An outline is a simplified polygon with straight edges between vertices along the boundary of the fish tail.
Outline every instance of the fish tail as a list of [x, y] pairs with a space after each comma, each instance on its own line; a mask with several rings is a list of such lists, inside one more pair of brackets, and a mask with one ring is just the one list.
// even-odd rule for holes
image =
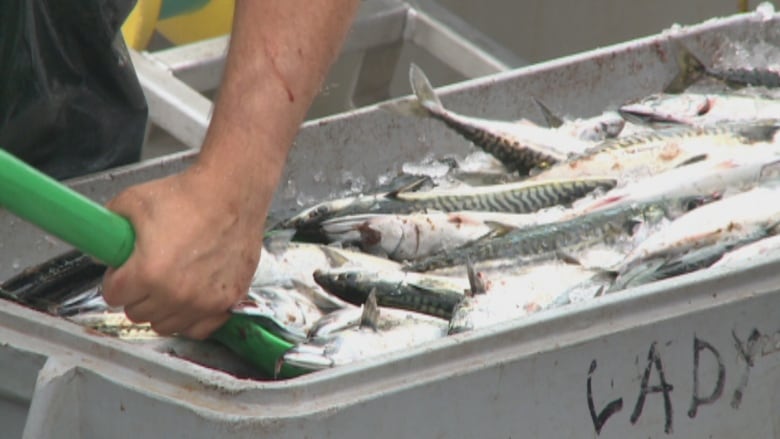
[[679, 72], [665, 88], [664, 92], [675, 94], [684, 92], [687, 87], [691, 85], [703, 75], [707, 74], [708, 70], [701, 60], [694, 55], [687, 47], [680, 45], [677, 58], [677, 63], [679, 68]]
[[440, 100], [436, 94], [430, 82], [421, 69], [417, 65], [412, 63], [410, 67], [409, 76], [411, 86], [414, 93], [417, 96], [419, 105], [431, 114], [440, 114], [444, 112], [444, 108]]
[[433, 117], [437, 115], [441, 115], [445, 110], [428, 79], [422, 71], [417, 65], [412, 64], [410, 68], [409, 77], [412, 90], [417, 99], [407, 100], [396, 100], [380, 104], [379, 108], [401, 116]]

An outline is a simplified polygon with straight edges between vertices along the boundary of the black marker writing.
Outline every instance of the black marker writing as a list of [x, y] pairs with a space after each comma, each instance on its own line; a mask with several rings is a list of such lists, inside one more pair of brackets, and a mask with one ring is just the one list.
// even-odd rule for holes
[[[633, 412], [630, 418], [631, 424], [636, 424], [642, 412], [646, 397], [650, 393], [663, 393], [664, 401], [665, 425], [664, 432], [669, 435], [672, 431], [672, 407], [670, 394], [673, 389], [672, 385], [666, 382], [661, 359], [656, 350], [656, 342], [652, 342], [648, 355], [648, 362], [641, 381], [640, 392], [638, 399]], [[649, 380], [653, 367], [657, 368], [660, 385], [648, 386]]]
[[598, 415], [595, 410], [595, 406], [592, 393], [592, 375], [595, 371], [597, 364], [595, 358], [591, 363], [589, 369], [587, 383], [587, 396], [589, 412], [597, 434], [599, 434], [606, 421], [614, 414], [618, 412], [622, 409], [623, 403], [622, 398], [619, 398], [610, 402]]
[[746, 343], [743, 343], [733, 330], [732, 333], [739, 356], [741, 358], [745, 361], [746, 365], [745, 369], [741, 377], [738, 385], [734, 392], [731, 402], [731, 407], [737, 409], [740, 407], [742, 398], [748, 382], [749, 373], [754, 364], [754, 359], [756, 348], [761, 337], [761, 335], [755, 328], [749, 336]]
[[[699, 406], [706, 404], [711, 404], [720, 398], [724, 390], [725, 374], [725, 367], [722, 362], [720, 354], [712, 345], [694, 336], [694, 341], [693, 348], [694, 352], [693, 369], [693, 392], [691, 405], [688, 411], [688, 417], [693, 418], [696, 416]], [[708, 396], [699, 396], [700, 382], [699, 377], [700, 355], [703, 350], [709, 351], [715, 358], [718, 368], [717, 379], [714, 388]]]

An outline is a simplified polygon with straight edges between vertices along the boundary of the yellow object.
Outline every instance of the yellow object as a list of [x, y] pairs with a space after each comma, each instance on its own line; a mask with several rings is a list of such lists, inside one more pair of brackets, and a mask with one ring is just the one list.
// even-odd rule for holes
[[127, 45], [136, 50], [142, 50], [146, 48], [154, 32], [158, 19], [161, 7], [162, 0], [138, 0], [136, 5], [122, 26], [121, 30]]
[[[158, 21], [156, 28], [168, 40], [177, 45], [184, 44], [228, 34], [232, 28], [232, 23], [235, 0], [211, 0], [204, 6], [194, 11]], [[140, 4], [145, 0], [139, 0]]]
[[[194, 3], [196, 9], [190, 12], [178, 13], [182, 10], [186, 10], [190, 0], [138, 0], [135, 7], [126, 20], [121, 29], [127, 45], [136, 50], [144, 50], [156, 30], [168, 40], [175, 45], [185, 44], [230, 33], [232, 26], [234, 0], [206, 0], [204, 5], [200, 7]], [[173, 11], [174, 16], [160, 19], [162, 9]]]

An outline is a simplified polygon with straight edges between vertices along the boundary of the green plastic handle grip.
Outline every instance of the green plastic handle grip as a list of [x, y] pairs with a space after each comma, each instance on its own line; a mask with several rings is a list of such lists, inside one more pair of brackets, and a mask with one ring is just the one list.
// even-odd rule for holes
[[127, 220], [33, 168], [0, 148], [0, 205], [22, 218], [34, 224], [91, 256], [112, 267], [119, 267], [127, 260], [133, 251], [135, 236], [131, 223]]
[[[112, 267], [120, 267], [130, 256], [134, 248], [135, 234], [131, 223], [123, 217], [111, 211], [33, 168], [0, 148], [0, 206], [70, 244], [85, 253]], [[299, 375], [305, 372], [286, 365], [277, 371], [278, 359], [293, 345], [264, 329], [245, 316], [233, 316], [228, 322], [212, 334], [212, 338], [219, 341], [270, 376], [290, 377]]]

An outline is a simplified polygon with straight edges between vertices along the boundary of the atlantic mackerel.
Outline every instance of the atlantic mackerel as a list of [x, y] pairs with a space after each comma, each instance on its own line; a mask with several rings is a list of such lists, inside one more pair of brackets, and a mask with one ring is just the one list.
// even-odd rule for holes
[[730, 122], [771, 119], [780, 117], [780, 100], [759, 96], [713, 93], [706, 94], [694, 93], [686, 93], [681, 95], [661, 93], [649, 96], [637, 102], [625, 104], [619, 108], [619, 113], [626, 119], [650, 126], [677, 124], [709, 125]]
[[617, 182], [614, 178], [587, 178], [552, 180], [541, 182], [521, 182], [470, 188], [417, 192], [404, 190], [375, 195], [364, 195], [321, 203], [305, 210], [281, 223], [278, 227], [302, 229], [314, 227], [327, 219], [340, 216], [374, 213], [388, 213], [399, 214], [432, 211], [450, 212], [468, 210], [511, 213], [531, 213], [549, 207], [569, 204], [597, 189], [608, 190], [615, 186]]
[[760, 86], [770, 88], [780, 87], [780, 72], [763, 67], [748, 67], [736, 66], [721, 68], [708, 67], [698, 58], [685, 47], [681, 46], [677, 57], [677, 61], [680, 71], [666, 87], [664, 91], [670, 93], [682, 93], [691, 85], [704, 77], [708, 77], [721, 81], [730, 87], [735, 88], [750, 86]]
[[373, 291], [376, 295], [377, 303], [381, 306], [418, 312], [441, 318], [449, 319], [456, 304], [463, 298], [464, 292], [470, 285], [465, 278], [439, 276], [394, 270], [368, 270], [359, 268], [355, 269], [321, 270], [314, 273], [315, 281], [332, 294], [350, 303], [357, 305], [364, 303]]
[[[478, 269], [483, 270], [482, 266], [494, 263], [518, 266], [569, 255], [582, 249], [599, 244], [617, 243], [621, 238], [632, 235], [637, 218], [656, 217], [650, 213], [660, 210], [656, 205], [648, 206], [622, 206], [555, 222], [536, 225], [516, 230], [499, 237], [483, 239], [454, 250], [436, 253], [432, 256], [411, 261], [404, 268], [410, 271], [421, 272], [463, 265], [470, 259]], [[490, 267], [494, 270], [500, 267]]]
[[553, 129], [541, 127], [528, 122], [524, 123], [490, 120], [464, 116], [445, 109], [428, 80], [420, 68], [412, 64], [409, 75], [412, 89], [418, 100], [414, 102], [391, 102], [382, 106], [386, 109], [401, 114], [435, 118], [441, 121], [483, 150], [493, 155], [509, 169], [526, 176], [534, 168], [543, 168], [564, 160], [571, 155], [580, 153], [594, 144]]
[[325, 336], [314, 338], [304, 343], [296, 345], [285, 353], [280, 362], [308, 370], [319, 370], [363, 360], [392, 352], [404, 351], [424, 343], [444, 337], [447, 332], [447, 321], [415, 313], [378, 308], [374, 295], [370, 295], [363, 307], [363, 312], [359, 326], [331, 333]]
[[740, 147], [763, 146], [772, 141], [775, 134], [780, 127], [780, 119], [729, 123], [714, 125], [673, 127], [604, 141], [580, 156], [554, 166], [529, 179], [535, 181], [590, 177], [595, 176], [617, 178], [621, 183], [640, 179], [708, 157], [737, 154], [741, 152], [734, 149]]
[[711, 265], [726, 252], [773, 234], [780, 223], [780, 205], [777, 201], [780, 194], [780, 188], [773, 186], [760, 186], [753, 189], [695, 209], [672, 222], [667, 226], [644, 241], [632, 251], [616, 269], [620, 273], [613, 286], [614, 290], [636, 285], [691, 271]]
[[382, 255], [396, 261], [401, 261], [426, 256], [440, 250], [456, 248], [491, 234], [498, 234], [512, 229], [557, 219], [565, 209], [560, 209], [548, 209], [532, 214], [510, 214], [497, 212], [461, 211], [448, 213], [436, 212], [399, 215], [389, 214], [370, 214], [341, 217], [328, 220], [322, 223], [322, 230], [328, 242], [338, 242], [349, 245], [358, 245], [363, 251], [373, 254]]

